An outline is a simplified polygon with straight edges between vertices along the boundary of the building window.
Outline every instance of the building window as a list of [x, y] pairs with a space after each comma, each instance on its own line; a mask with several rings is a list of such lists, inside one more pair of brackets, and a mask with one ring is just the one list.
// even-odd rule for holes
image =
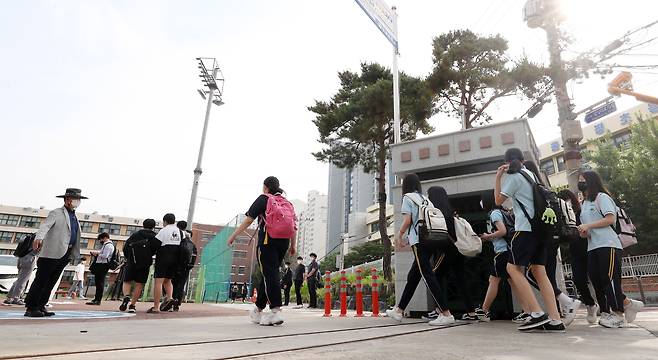
[[35, 228], [39, 228], [41, 220], [38, 217], [24, 216], [21, 219], [19, 227]]
[[18, 215], [0, 214], [0, 225], [17, 226], [19, 222], [19, 217]]
[[545, 172], [547, 176], [549, 176], [555, 174], [555, 168], [552, 157], [550, 159], [542, 161], [540, 164], [541, 170]]
[[92, 233], [92, 227], [93, 223], [85, 221], [82, 221], [80, 222], [81, 230], [84, 233]]
[[119, 224], [115, 224], [101, 223], [99, 226], [99, 233], [107, 232], [108, 234], [113, 235], [120, 235], [120, 230], [121, 226]]
[[88, 238], [81, 238], [80, 243], [80, 248], [83, 249], [87, 249], [89, 244], [90, 239]]
[[125, 236], [129, 236], [138, 231], [139, 229], [140, 231], [140, 227], [136, 226], [127, 226], [126, 229]]
[[558, 156], [557, 158], [557, 162], [558, 172], [565, 171], [566, 169], [565, 163], [564, 156]]
[[231, 275], [235, 275], [236, 273], [236, 265], [232, 265], [231, 268]]
[[631, 135], [628, 131], [627, 133], [620, 134], [614, 137], [613, 141], [616, 147], [621, 148], [628, 148], [630, 145], [630, 141]]
[[245, 266], [239, 266], [238, 271], [238, 275], [245, 275]]
[[247, 252], [245, 251], [235, 250], [233, 256], [234, 254], [234, 258], [247, 258]]
[[13, 232], [1, 231], [0, 232], [0, 242], [3, 242], [10, 243], [12, 239], [14, 234]]
[[371, 233], [375, 233], [379, 231], [379, 222], [376, 222], [370, 225], [370, 227]]

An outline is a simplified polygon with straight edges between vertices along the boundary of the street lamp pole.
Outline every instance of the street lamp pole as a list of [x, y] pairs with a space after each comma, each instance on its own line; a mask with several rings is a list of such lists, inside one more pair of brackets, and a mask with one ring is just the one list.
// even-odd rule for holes
[[[207, 93], [201, 90], [199, 92], [203, 98], [207, 100], [207, 104], [198, 157], [197, 164], [194, 170], [194, 179], [192, 188], [187, 220], [188, 226], [192, 227], [193, 223], [195, 208], [200, 177], [202, 173], [202, 162], [208, 125], [209, 121], [211, 107], [213, 103], [219, 106], [223, 104], [222, 100], [223, 90], [223, 78], [218, 78], [219, 69], [214, 58], [211, 59], [197, 58], [199, 62], [199, 68], [201, 72], [200, 76], [205, 85], [208, 89]], [[208, 69], [204, 64], [204, 60], [212, 60], [212, 69]], [[220, 81], [220, 86], [216, 83]]]

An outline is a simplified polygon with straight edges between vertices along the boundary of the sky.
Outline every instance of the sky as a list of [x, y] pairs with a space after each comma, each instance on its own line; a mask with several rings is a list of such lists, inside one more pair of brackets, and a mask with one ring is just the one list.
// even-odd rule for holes
[[[198, 223], [222, 224], [246, 210], [261, 190], [263, 178], [275, 174], [290, 197], [304, 200], [309, 190], [327, 191], [328, 165], [316, 161], [310, 153], [321, 149], [312, 114], [306, 109], [316, 100], [328, 100], [338, 87], [337, 71], [359, 69], [360, 62], [377, 62], [390, 67], [393, 49], [353, 0], [277, 1], [154, 1], [36, 1], [6, 3], [0, 13], [0, 124], [4, 154], [0, 158], [0, 204], [52, 208], [61, 205], [57, 196], [68, 187], [79, 187], [88, 198], [79, 211], [142, 218], [161, 218], [165, 212], [173, 212], [180, 218], [186, 218], [206, 105], [197, 92], [201, 86], [195, 57], [216, 57], [224, 75], [224, 105], [212, 107], [195, 218]], [[508, 39], [512, 58], [527, 55], [531, 60], [546, 64], [548, 57], [544, 31], [527, 27], [520, 14], [525, 0], [467, 0], [458, 2], [398, 0], [387, 4], [397, 6], [399, 16], [400, 70], [415, 76], [425, 76], [432, 70], [431, 45], [433, 37], [450, 30], [468, 28], [482, 34], [500, 34]], [[582, 51], [601, 46], [635, 28], [658, 19], [657, 5], [641, 0], [610, 1], [577, 0], [570, 3], [564, 27], [575, 40], [564, 55], [567, 59]], [[605, 97], [607, 79], [593, 78], [583, 83], [571, 82], [568, 86], [577, 110]], [[543, 143], [559, 136], [555, 104], [550, 104], [530, 122], [536, 142]], [[497, 122], [523, 115], [530, 103], [515, 97], [496, 103], [491, 112]], [[658, 40], [634, 51], [635, 55], [614, 59], [618, 64], [656, 64]], [[658, 95], [658, 70], [634, 73], [635, 90]], [[458, 130], [457, 121], [438, 114], [430, 120], [438, 133]], [[658, 26], [634, 35], [633, 40], [647, 39], [658, 35]], [[635, 105], [634, 99], [619, 99], [619, 111]]]

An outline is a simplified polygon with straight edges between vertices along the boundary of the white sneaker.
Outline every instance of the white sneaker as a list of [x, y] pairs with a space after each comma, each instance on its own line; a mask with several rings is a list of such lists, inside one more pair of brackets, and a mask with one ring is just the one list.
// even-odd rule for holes
[[269, 321], [271, 325], [280, 325], [284, 323], [284, 319], [281, 313], [281, 311], [275, 311], [277, 312], [272, 312], [270, 316], [269, 317]]
[[599, 305], [595, 304], [591, 306], [586, 306], [587, 310], [587, 319], [588, 323], [593, 325], [597, 323], [597, 316], [599, 309]]
[[579, 309], [581, 305], [581, 301], [579, 300], [573, 300], [569, 305], [565, 306], [564, 311], [564, 316], [563, 320], [564, 326], [569, 326], [575, 319], [577, 310]]
[[262, 326], [272, 326], [273, 324], [271, 320], [272, 316], [271, 312], [266, 314], [262, 314], [261, 316], [260, 323], [258, 323]]
[[615, 314], [602, 313], [600, 318], [599, 321], [599, 325], [600, 325], [607, 328], [621, 328], [623, 325], [623, 320], [621, 319]]
[[386, 310], [386, 315], [390, 318], [395, 320], [399, 322], [401, 322], [403, 317], [403, 314], [397, 311], [397, 309], [389, 309], [391, 310]]
[[624, 306], [624, 316], [627, 323], [632, 323], [635, 319], [637, 315], [637, 313], [641, 311], [644, 307], [644, 303], [640, 301], [630, 299], [629, 298], [630, 302], [628, 305]]
[[259, 324], [261, 321], [262, 316], [262, 312], [256, 307], [255, 307], [250, 311], [249, 315], [251, 319], [251, 322], [255, 324]]
[[454, 316], [452, 315], [448, 316], [442, 315], [444, 314], [439, 314], [437, 318], [438, 319], [433, 320], [429, 322], [429, 325], [434, 326], [444, 326], [452, 324], [456, 322]]

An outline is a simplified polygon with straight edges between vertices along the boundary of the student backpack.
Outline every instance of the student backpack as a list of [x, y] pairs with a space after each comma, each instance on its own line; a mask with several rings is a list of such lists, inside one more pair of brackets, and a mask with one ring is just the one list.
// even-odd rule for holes
[[457, 239], [456, 240], [455, 245], [461, 254], [468, 257], [474, 257], [481, 253], [482, 249], [482, 242], [480, 238], [473, 230], [469, 222], [461, 217], [455, 216], [454, 220], [455, 222], [455, 231]]
[[[618, 235], [623, 248], [626, 248], [633, 245], [637, 244], [638, 240], [637, 241], [636, 229], [626, 211], [618, 206], [616, 206], [616, 220], [615, 224], [610, 226], [615, 232]], [[598, 201], [599, 197], [597, 196], [595, 203], [596, 207], [599, 211], [603, 217], [605, 217], [602, 212]]]
[[124, 247], [124, 254], [136, 268], [142, 268], [149, 267], [152, 263], [153, 252], [151, 247], [151, 243], [148, 238], [144, 238], [139, 240], [127, 242]]
[[[441, 210], [436, 208], [427, 198], [419, 194], [415, 194], [423, 201], [418, 201], [410, 194], [404, 195], [411, 200], [414, 204], [418, 206], [418, 218], [416, 224], [412, 224], [413, 229], [418, 235], [420, 244], [430, 249], [436, 249], [441, 248], [447, 245], [451, 245], [452, 241], [449, 236], [445, 217]], [[412, 230], [410, 226], [409, 232]]]
[[530, 217], [524, 205], [517, 199], [515, 199], [520, 206], [524, 214], [531, 224], [532, 231], [540, 235], [554, 235], [558, 234], [558, 230], [561, 226], [559, 222], [562, 217], [557, 215], [562, 212], [559, 200], [556, 194], [551, 190], [530, 177], [525, 171], [519, 169], [518, 173], [521, 175], [531, 184], [533, 192], [534, 218]]
[[280, 194], [265, 194], [268, 198], [265, 215], [265, 227], [266, 233], [270, 238], [288, 239], [292, 238], [297, 229], [297, 219], [294, 207], [287, 199]]
[[[498, 208], [491, 211], [488, 215], [490, 220], [493, 211], [500, 211], [502, 215], [504, 224], [506, 229], [506, 234], [502, 237], [509, 243], [513, 237], [515, 232], [515, 219], [513, 213], [507, 210]], [[498, 230], [492, 221], [491, 225], [495, 232]]]
[[179, 259], [179, 267], [183, 269], [188, 270], [193, 268], [196, 262], [197, 254], [197, 250], [195, 244], [186, 236], [181, 232], [182, 239], [180, 244]]
[[13, 253], [15, 257], [21, 258], [29, 254], [32, 250], [33, 242], [35, 238], [35, 234], [26, 234], [17, 246]]
[[114, 246], [114, 250], [112, 255], [108, 263], [109, 267], [109, 269], [114, 270], [118, 269], [119, 268], [121, 264], [121, 260], [119, 252], [116, 246]]

